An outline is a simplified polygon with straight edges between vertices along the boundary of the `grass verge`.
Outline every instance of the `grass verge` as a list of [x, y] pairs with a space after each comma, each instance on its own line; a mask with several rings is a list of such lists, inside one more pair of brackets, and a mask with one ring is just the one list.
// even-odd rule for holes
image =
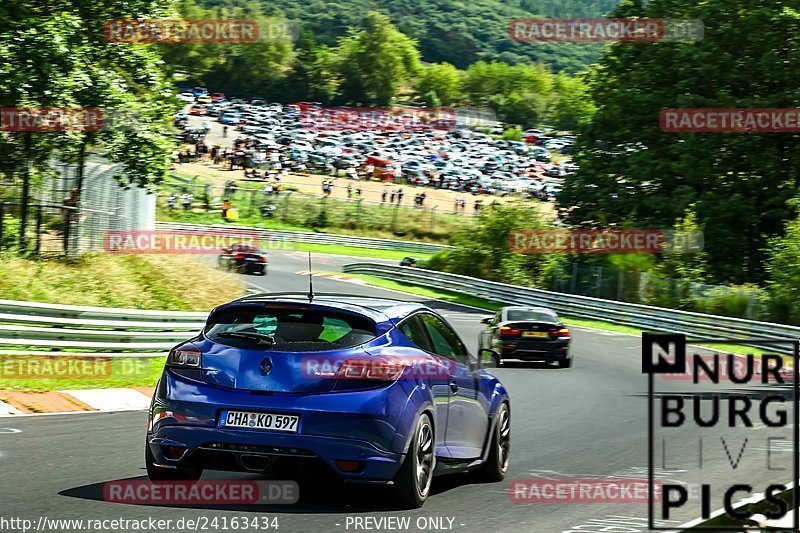
[[88, 254], [74, 261], [57, 260], [33, 260], [7, 256], [0, 259], [0, 298], [5, 299], [76, 305], [188, 311], [206, 311], [219, 304], [243, 295], [244, 288], [240, 278], [233, 274], [214, 269], [212, 262], [196, 257], [184, 255], [134, 255]]
[[164, 367], [165, 357], [129, 358], [123, 357], [107, 358], [73, 357], [66, 355], [56, 356], [0, 356], [0, 400], [2, 400], [2, 391], [23, 392], [42, 392], [62, 390], [140, 387], [155, 386]]
[[317, 253], [331, 254], [358, 257], [387, 259], [399, 261], [406, 257], [413, 257], [419, 260], [426, 260], [432, 256], [432, 254], [406, 252], [404, 251], [375, 249], [340, 245], [332, 245], [309, 243], [292, 243], [292, 248], [299, 251]]

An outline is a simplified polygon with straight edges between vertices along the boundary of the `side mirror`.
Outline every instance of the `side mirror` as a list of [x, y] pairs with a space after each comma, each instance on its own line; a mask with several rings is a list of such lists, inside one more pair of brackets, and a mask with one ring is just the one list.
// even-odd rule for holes
[[481, 323], [486, 324], [488, 324], [492, 322], [493, 317], [486, 317], [482, 319], [481, 318]]
[[486, 368], [495, 368], [499, 359], [499, 353], [494, 350], [486, 348], [483, 348], [478, 351], [477, 369]]

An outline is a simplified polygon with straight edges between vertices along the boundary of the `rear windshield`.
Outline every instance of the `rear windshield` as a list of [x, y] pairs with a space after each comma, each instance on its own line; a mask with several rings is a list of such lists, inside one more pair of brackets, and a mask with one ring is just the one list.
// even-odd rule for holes
[[[271, 350], [293, 352], [334, 350], [359, 345], [374, 339], [376, 335], [376, 327], [374, 322], [368, 318], [334, 310], [278, 308], [235, 308], [215, 314], [206, 326], [203, 333], [210, 339], [219, 343], [250, 348], [255, 347]], [[275, 340], [275, 345], [262, 344], [242, 338], [234, 338], [218, 335], [223, 332], [252, 333], [271, 336]]]
[[519, 309], [517, 310], [507, 310], [507, 321], [523, 321], [542, 322], [557, 323], [559, 318], [552, 312], [532, 310]]
[[258, 248], [254, 247], [254, 246], [238, 244], [234, 244], [231, 248], [233, 252], [249, 253], [253, 253], [255, 254], [260, 253]]

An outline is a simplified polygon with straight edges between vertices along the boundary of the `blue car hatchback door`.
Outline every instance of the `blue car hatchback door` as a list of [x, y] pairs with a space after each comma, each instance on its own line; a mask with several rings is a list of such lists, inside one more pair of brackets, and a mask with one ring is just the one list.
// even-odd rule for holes
[[434, 311], [423, 304], [336, 294], [307, 295], [274, 293], [245, 297], [213, 309], [202, 332], [171, 350], [149, 410], [145, 455], [148, 475], [153, 480], [198, 480], [204, 470], [300, 474], [316, 469], [349, 482], [393, 484], [404, 507], [420, 507], [428, 496], [434, 475], [471, 470], [485, 480], [502, 481], [508, 468], [510, 445], [510, 399], [501, 382], [481, 367], [480, 357], [469, 353], [455, 331]]

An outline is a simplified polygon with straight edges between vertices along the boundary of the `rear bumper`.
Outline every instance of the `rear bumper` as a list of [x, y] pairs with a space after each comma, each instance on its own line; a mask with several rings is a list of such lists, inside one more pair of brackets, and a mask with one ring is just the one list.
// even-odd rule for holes
[[[147, 442], [156, 463], [162, 466], [200, 467], [204, 469], [252, 472], [260, 470], [263, 464], [265, 471], [286, 467], [324, 465], [337, 475], [355, 481], [388, 481], [394, 478], [404, 458], [403, 454], [381, 450], [368, 442], [353, 439], [294, 434], [284, 434], [257, 430], [170, 426], [163, 426], [156, 433], [148, 434]], [[364, 462], [364, 468], [358, 472], [341, 472], [336, 464], [337, 460]], [[186, 449], [178, 459], [171, 459], [168, 455], [171, 451], [179, 448]]]
[[[167, 369], [159, 382], [148, 420], [156, 420], [148, 430], [147, 443], [157, 464], [164, 466], [199, 466], [203, 468], [226, 470], [247, 470], [240, 459], [242, 455], [265, 457], [272, 463], [322, 462], [342, 477], [354, 480], [391, 480], [401, 465], [414, 423], [417, 409], [409, 402], [409, 392], [401, 381], [380, 389], [348, 392], [294, 394], [284, 393], [260, 394], [245, 390], [228, 389], [186, 379]], [[218, 421], [223, 409], [296, 415], [300, 417], [297, 433], [245, 428], [218, 427]], [[336, 465], [337, 461], [362, 461], [365, 467], [357, 472], [342, 473]]]
[[559, 361], [570, 357], [569, 343], [569, 339], [561, 341], [540, 342], [532, 341], [525, 341], [513, 343], [504, 342], [501, 353], [502, 359], [517, 359], [527, 361]]
[[234, 267], [237, 271], [247, 273], [261, 273], [266, 272], [267, 268], [267, 263], [244, 262], [246, 263], [234, 263]]

